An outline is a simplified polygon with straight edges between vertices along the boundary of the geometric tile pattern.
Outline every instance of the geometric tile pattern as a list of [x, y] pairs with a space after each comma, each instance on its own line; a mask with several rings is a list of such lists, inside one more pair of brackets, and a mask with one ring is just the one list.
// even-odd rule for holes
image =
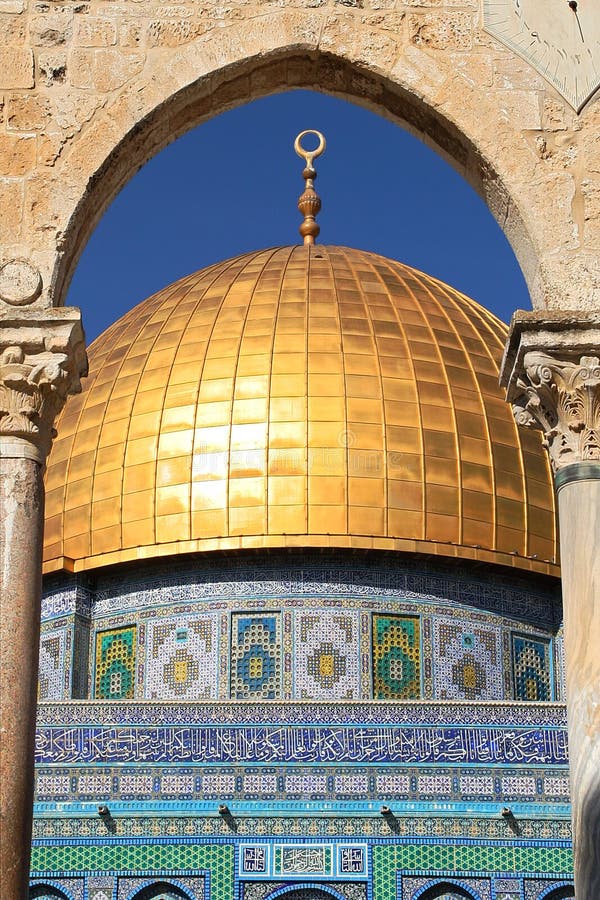
[[[469, 879], [461, 877], [453, 877], [451, 881], [444, 879], [421, 877], [405, 877], [401, 881], [402, 885], [401, 896], [402, 900], [412, 900], [417, 897], [421, 900], [462, 900], [466, 898], [476, 897], [480, 900], [492, 900], [491, 885], [490, 879]], [[497, 900], [505, 900], [499, 894]]]
[[[230, 845], [176, 842], [172, 843], [153, 842], [125, 844], [119, 841], [108, 844], [87, 844], [48, 846], [35, 846], [32, 851], [32, 871], [39, 872], [132, 871], [136, 872], [170, 870], [189, 870], [197, 874], [209, 871], [211, 885], [210, 900], [232, 900], [234, 872], [234, 847]], [[168, 881], [176, 881], [176, 876], [169, 875]]]
[[259, 614], [244, 613], [232, 615], [231, 627], [231, 697], [235, 699], [274, 699], [281, 696], [282, 658], [281, 619], [280, 614]]
[[503, 699], [504, 693], [501, 636], [500, 629], [475, 625], [471, 622], [447, 618], [437, 617], [433, 619], [434, 631], [434, 697], [441, 699], [472, 700], [478, 699], [487, 700]]
[[40, 641], [39, 671], [38, 700], [58, 700], [64, 698], [65, 656], [66, 634], [65, 629], [54, 629], [42, 633]]
[[552, 699], [551, 684], [550, 649], [549, 641], [537, 639], [522, 635], [512, 635], [513, 669], [515, 689], [515, 699], [531, 701], [546, 701]]
[[373, 695], [375, 699], [417, 699], [421, 697], [420, 668], [420, 617], [373, 614]]
[[295, 614], [293, 647], [295, 684], [293, 693], [294, 697], [304, 699], [358, 699], [360, 695], [360, 671], [359, 612], [313, 609]]
[[95, 699], [128, 699], [134, 697], [135, 674], [136, 626], [114, 629], [96, 633], [95, 680]]
[[212, 699], [218, 697], [218, 619], [213, 613], [205, 615], [157, 618], [147, 625], [144, 695], [147, 699], [182, 700], [197, 700]]
[[[468, 886], [461, 873], [501, 873], [504, 880], [512, 873], [528, 873], [531, 880], [537, 872], [547, 879], [549, 873], [567, 873], [572, 871], [572, 853], [569, 848], [548, 843], [533, 845], [514, 844], [508, 841], [487, 843], [475, 841], [454, 841], [436, 842], [413, 838], [373, 844], [372, 849], [373, 900], [392, 900], [396, 895], [397, 873], [404, 873], [403, 882], [411, 872], [431, 873], [425, 882], [432, 886], [436, 876], [451, 895], [453, 885]], [[129, 843], [119, 840], [104, 843], [87, 841], [75, 844], [34, 845], [32, 857], [33, 878], [53, 883], [52, 873], [137, 872], [136, 880], [146, 872], [168, 872], [164, 881], [174, 886], [183, 883], [176, 873], [186, 871], [198, 878], [206, 871], [210, 872], [211, 900], [232, 900], [234, 893], [234, 855], [236, 849], [233, 843], [213, 843], [186, 838]], [[285, 869], [282, 851], [272, 846], [275, 867]], [[323, 870], [328, 867], [328, 845], [313, 844], [314, 850], [323, 849]], [[482, 896], [490, 896], [481, 877], [472, 882]], [[159, 881], [155, 875], [147, 881]], [[409, 881], [416, 887], [414, 875]]]
[[141, 878], [119, 877], [118, 881], [117, 900], [128, 900], [133, 897], [137, 900], [188, 900], [188, 897], [193, 897], [199, 900], [205, 896], [205, 879], [180, 877], [163, 879], [156, 876]]
[[498, 872], [507, 873], [516, 872], [540, 873], [555, 872], [559, 873], [572, 871], [572, 851], [566, 847], [503, 845], [496, 846], [476, 843], [437, 844], [400, 842], [395, 844], [374, 846], [372, 855], [373, 889], [373, 900], [389, 900], [396, 896], [396, 880], [398, 872], [422, 871], [441, 872]]
[[44, 880], [33, 883], [30, 888], [29, 900], [64, 900], [65, 897], [71, 900], [83, 900], [85, 883], [84, 878], [62, 878], [60, 879]]

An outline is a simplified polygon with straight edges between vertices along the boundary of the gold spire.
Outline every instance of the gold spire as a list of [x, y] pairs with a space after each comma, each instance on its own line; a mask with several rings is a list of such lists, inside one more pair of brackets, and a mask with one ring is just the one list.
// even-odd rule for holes
[[[304, 245], [313, 245], [320, 231], [320, 227], [316, 222], [316, 216], [321, 208], [321, 200], [314, 188], [314, 184], [317, 174], [313, 166], [313, 159], [322, 154], [326, 147], [326, 141], [324, 135], [318, 131], [309, 129], [301, 132], [296, 138], [294, 148], [297, 154], [304, 159], [306, 164], [302, 174], [306, 182], [304, 191], [298, 201], [298, 209], [304, 216], [304, 220], [299, 229], [304, 241]], [[315, 135], [319, 141], [317, 148], [311, 151], [304, 149], [301, 144], [301, 139], [307, 135]]]

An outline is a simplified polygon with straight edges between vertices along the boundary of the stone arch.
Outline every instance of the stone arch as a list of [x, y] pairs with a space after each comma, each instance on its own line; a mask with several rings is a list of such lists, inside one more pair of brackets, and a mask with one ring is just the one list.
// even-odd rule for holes
[[[388, 36], [375, 41], [372, 29], [352, 17], [351, 24], [324, 40], [319, 11], [271, 12], [268, 27], [250, 31], [243, 22], [193, 42], [173, 55], [170, 60], [126, 81], [110, 102], [102, 102], [55, 161], [51, 178], [45, 178], [35, 205], [40, 217], [31, 224], [47, 242], [53, 230], [57, 252], [45, 280], [51, 287], [52, 303], [62, 304], [77, 258], [100, 216], [122, 186], [150, 158], [188, 129], [227, 109], [266, 94], [297, 87], [312, 88], [350, 99], [387, 116], [425, 140], [455, 166], [483, 197], [512, 244], [530, 288], [534, 304], [569, 305], [565, 292], [580, 295], [584, 287], [569, 257], [570, 271], [558, 296], [554, 269], [563, 265], [552, 242], [564, 211], [551, 192], [533, 183], [540, 161], [526, 132], [507, 124], [502, 99], [479, 82], [476, 70], [457, 72], [451, 53], [440, 53], [435, 62], [412, 47], [410, 55]], [[54, 197], [63, 198], [58, 210]]]

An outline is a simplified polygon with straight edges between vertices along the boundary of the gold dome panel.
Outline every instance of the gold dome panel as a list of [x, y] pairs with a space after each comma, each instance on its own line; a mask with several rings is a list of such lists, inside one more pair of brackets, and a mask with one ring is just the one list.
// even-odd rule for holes
[[195, 273], [147, 299], [107, 330], [90, 348], [90, 372], [83, 393], [70, 399], [60, 419], [47, 473], [45, 570], [81, 570], [121, 561], [206, 550], [292, 546], [353, 547], [393, 549], [483, 560], [557, 575], [554, 488], [539, 434], [516, 426], [498, 385], [498, 369], [506, 336], [506, 326], [475, 302], [429, 276], [378, 255], [344, 248], [296, 246], [251, 253]]

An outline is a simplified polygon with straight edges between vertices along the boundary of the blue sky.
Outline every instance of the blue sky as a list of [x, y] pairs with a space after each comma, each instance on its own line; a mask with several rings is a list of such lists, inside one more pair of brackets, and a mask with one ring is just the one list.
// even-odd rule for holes
[[507, 321], [515, 308], [530, 308], [528, 292], [512, 249], [482, 200], [441, 157], [399, 127], [365, 109], [339, 99], [303, 90], [268, 97], [218, 116], [173, 143], [141, 169], [114, 200], [94, 232], [80, 259], [66, 303], [81, 307], [89, 341], [130, 308], [174, 280], [214, 262], [258, 248], [299, 242], [296, 201], [303, 188], [302, 162], [293, 151], [293, 142], [297, 132], [310, 127], [325, 132], [328, 151], [317, 160], [317, 187], [323, 202], [320, 243], [347, 245], [373, 251], [412, 265], [453, 285]]

